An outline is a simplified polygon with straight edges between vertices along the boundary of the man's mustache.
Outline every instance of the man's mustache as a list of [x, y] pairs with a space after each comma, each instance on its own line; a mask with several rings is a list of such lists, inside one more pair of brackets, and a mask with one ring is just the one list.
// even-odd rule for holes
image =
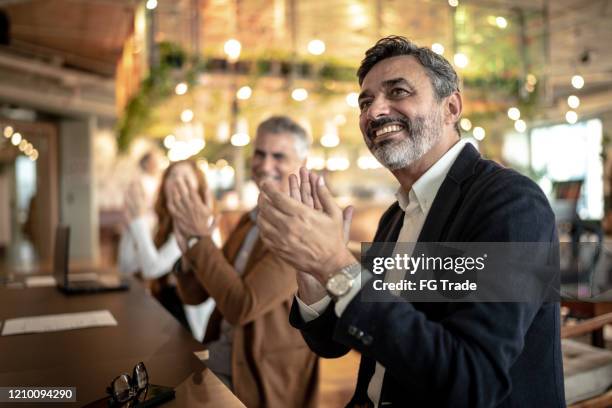
[[412, 131], [412, 125], [411, 120], [403, 116], [398, 117], [385, 117], [371, 121], [366, 129], [366, 133], [369, 140], [373, 141], [376, 138], [375, 131], [383, 127], [388, 124], [393, 123], [398, 123], [402, 125], [410, 136]]
[[279, 180], [282, 178], [279, 176], [271, 173], [265, 172], [258, 172], [254, 175], [258, 178], [271, 178], [275, 180]]

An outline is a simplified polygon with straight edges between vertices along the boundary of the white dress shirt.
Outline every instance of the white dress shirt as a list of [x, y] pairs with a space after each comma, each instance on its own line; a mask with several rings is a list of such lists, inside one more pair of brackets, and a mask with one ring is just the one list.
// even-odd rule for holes
[[[396, 194], [399, 206], [404, 212], [403, 224], [396, 242], [413, 243], [417, 241], [432, 204], [443, 181], [466, 142], [461, 140], [452, 147], [415, 182], [409, 192], [405, 192], [400, 186]], [[376, 408], [379, 404], [380, 397], [385, 371], [385, 367], [376, 361], [375, 371], [370, 381], [367, 391], [368, 396]], [[328, 295], [314, 304], [307, 305], [296, 296], [301, 316], [306, 322], [316, 319], [327, 307], [331, 299]], [[348, 305], [361, 289], [361, 279], [368, 281], [372, 275], [367, 271], [363, 271], [361, 275], [357, 277], [350, 291], [336, 302], [334, 309], [337, 316], [340, 317]], [[403, 278], [403, 272], [391, 271], [385, 277], [385, 281], [398, 281]]]

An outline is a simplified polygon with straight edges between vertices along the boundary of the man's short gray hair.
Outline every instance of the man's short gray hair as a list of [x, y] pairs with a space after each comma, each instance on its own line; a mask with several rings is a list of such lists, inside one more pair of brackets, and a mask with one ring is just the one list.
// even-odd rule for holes
[[[460, 92], [458, 76], [451, 64], [442, 56], [437, 54], [427, 47], [420, 47], [403, 37], [399, 36], [389, 36], [379, 40], [374, 46], [367, 50], [364, 58], [357, 72], [360, 86], [368, 72], [379, 62], [385, 59], [397, 56], [414, 56], [424, 68], [431, 82], [436, 98], [438, 102], [455, 92]], [[459, 124], [455, 123], [455, 129], [460, 136]]]
[[305, 159], [308, 153], [310, 146], [310, 140], [304, 128], [287, 116], [272, 116], [259, 124], [255, 135], [258, 137], [263, 134], [275, 134], [288, 133], [293, 137], [295, 149], [298, 156], [301, 160]]

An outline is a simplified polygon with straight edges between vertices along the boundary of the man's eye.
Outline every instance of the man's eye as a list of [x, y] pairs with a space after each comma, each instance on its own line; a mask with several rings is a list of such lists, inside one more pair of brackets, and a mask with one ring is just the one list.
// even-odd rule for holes
[[363, 110], [370, 106], [371, 105], [371, 101], [361, 101], [359, 104], [360, 109]]
[[409, 94], [410, 93], [406, 90], [401, 88], [395, 88], [391, 90], [391, 95], [394, 96], [404, 96]]

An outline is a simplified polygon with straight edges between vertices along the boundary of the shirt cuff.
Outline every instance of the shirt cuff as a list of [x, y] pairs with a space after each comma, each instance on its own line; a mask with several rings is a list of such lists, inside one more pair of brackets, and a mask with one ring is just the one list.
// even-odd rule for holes
[[310, 305], [306, 305], [296, 294], [295, 298], [298, 304], [298, 308], [301, 316], [305, 323], [313, 320], [319, 317], [325, 310], [331, 302], [331, 298], [327, 295], [318, 301]]
[[335, 312], [338, 317], [340, 317], [349, 304], [353, 299], [357, 295], [361, 289], [362, 278], [367, 282], [372, 275], [368, 270], [362, 269], [361, 273], [356, 277], [351, 288], [347, 294], [339, 298], [335, 303]]

